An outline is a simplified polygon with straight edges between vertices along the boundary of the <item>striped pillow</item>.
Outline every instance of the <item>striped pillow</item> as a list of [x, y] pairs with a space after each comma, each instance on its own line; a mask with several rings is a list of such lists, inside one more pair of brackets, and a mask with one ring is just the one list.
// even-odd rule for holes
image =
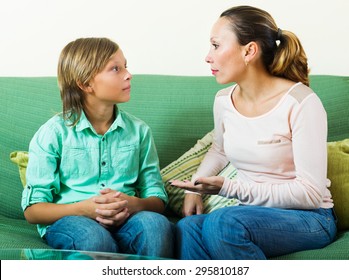
[[[211, 131], [201, 139], [189, 150], [176, 160], [161, 170], [161, 174], [169, 197], [168, 207], [175, 213], [180, 216], [182, 216], [182, 209], [184, 197], [185, 195], [184, 190], [170, 186], [169, 180], [173, 179], [184, 180], [190, 180], [192, 176], [196, 171], [201, 162], [212, 143], [213, 132]], [[237, 205], [240, 202], [236, 199], [230, 199], [216, 195], [202, 195], [204, 208], [204, 213], [209, 213], [221, 207]], [[229, 163], [218, 175], [231, 178], [236, 177], [236, 169]]]

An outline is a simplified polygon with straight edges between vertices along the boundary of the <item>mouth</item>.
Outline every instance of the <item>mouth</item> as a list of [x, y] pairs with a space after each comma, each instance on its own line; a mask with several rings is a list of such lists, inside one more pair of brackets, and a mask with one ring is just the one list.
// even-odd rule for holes
[[218, 72], [219, 71], [215, 69], [211, 69], [212, 75], [216, 75]]
[[130, 91], [131, 89], [131, 85], [128, 86], [122, 89], [125, 91]]

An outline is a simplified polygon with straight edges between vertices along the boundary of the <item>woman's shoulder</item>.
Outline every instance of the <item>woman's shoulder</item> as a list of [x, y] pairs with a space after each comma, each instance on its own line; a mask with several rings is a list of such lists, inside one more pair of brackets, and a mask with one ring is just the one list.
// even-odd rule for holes
[[308, 97], [311, 95], [315, 94], [313, 90], [309, 87], [301, 83], [295, 83], [290, 89], [288, 93], [288, 96], [292, 97], [297, 102], [300, 104]]
[[222, 97], [226, 97], [230, 96], [232, 92], [236, 86], [236, 84], [234, 84], [232, 85], [227, 87], [220, 90], [216, 93], [216, 98]]

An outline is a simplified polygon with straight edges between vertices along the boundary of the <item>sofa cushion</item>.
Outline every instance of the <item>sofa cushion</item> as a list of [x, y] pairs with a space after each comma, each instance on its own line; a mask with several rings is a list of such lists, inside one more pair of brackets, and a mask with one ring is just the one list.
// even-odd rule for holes
[[28, 223], [25, 219], [18, 219], [6, 217], [0, 214], [0, 241], [1, 245], [0, 256], [0, 260], [7, 259], [10, 257], [5, 255], [7, 253], [2, 249], [25, 248], [36, 248], [49, 249], [50, 247], [46, 243], [40, 236], [37, 230], [36, 225]]
[[[177, 215], [182, 216], [182, 207], [185, 194], [184, 190], [171, 186], [169, 182], [171, 179], [186, 180], [190, 180], [192, 176], [196, 171], [201, 162], [212, 143], [212, 132], [208, 132], [202, 139], [199, 139], [195, 145], [176, 160], [171, 163], [162, 169], [161, 173], [169, 199], [168, 207]], [[204, 213], [209, 213], [216, 209], [227, 206], [237, 205], [239, 201], [235, 199], [230, 199], [216, 195], [202, 195], [204, 209]], [[218, 175], [233, 178], [236, 174], [236, 169], [229, 163]]]
[[338, 229], [349, 229], [349, 139], [345, 139], [345, 140], [333, 142], [328, 143], [328, 177], [331, 181], [331, 185], [330, 189], [334, 202], [334, 207], [336, 214], [338, 218]]
[[28, 152], [24, 151], [15, 151], [10, 154], [10, 160], [18, 166], [19, 170], [19, 174], [22, 185], [23, 185], [24, 188], [26, 184], [26, 171], [28, 160]]

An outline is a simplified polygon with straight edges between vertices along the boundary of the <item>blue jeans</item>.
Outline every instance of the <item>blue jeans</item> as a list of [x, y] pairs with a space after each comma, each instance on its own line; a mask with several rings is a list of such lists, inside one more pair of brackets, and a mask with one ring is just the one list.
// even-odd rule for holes
[[303, 250], [321, 248], [329, 244], [335, 239], [336, 233], [336, 221], [332, 209], [300, 210], [292, 210], [272, 208], [256, 206], [233, 206], [219, 209], [209, 214], [189, 216], [179, 221], [176, 227], [178, 258], [183, 259], [238, 259], [243, 260], [264, 259]]
[[51, 225], [47, 230], [45, 237], [47, 244], [56, 249], [110, 252], [169, 258], [173, 258], [173, 246], [174, 241], [172, 225], [165, 216], [154, 212], [143, 211], [137, 213], [132, 216], [122, 225], [116, 228], [108, 229], [102, 226], [94, 220], [83, 216], [67, 216], [60, 219]]

